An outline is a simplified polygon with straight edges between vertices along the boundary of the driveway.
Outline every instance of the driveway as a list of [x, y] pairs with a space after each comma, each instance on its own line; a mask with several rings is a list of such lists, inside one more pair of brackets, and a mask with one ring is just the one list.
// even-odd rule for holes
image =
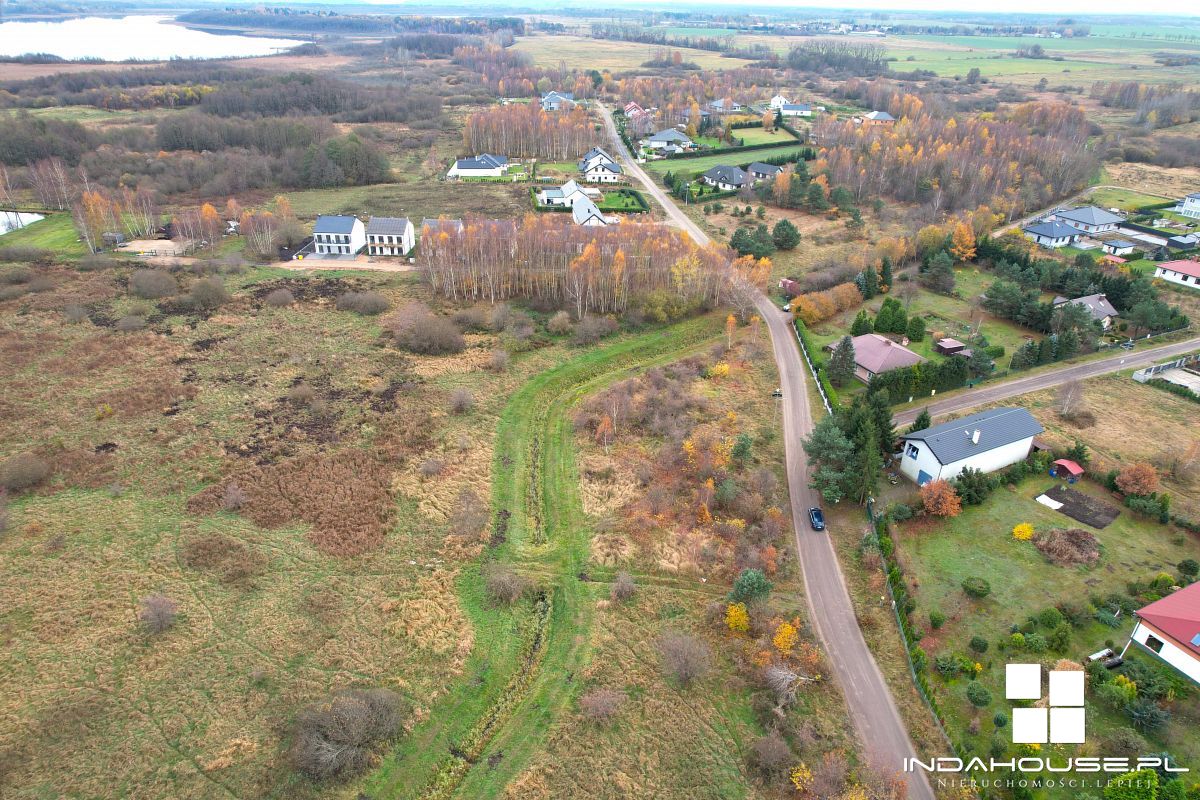
[[[903, 759], [916, 753], [885, 681], [862, 636], [832, 541], [834, 531], [814, 532], [807, 526], [807, 510], [820, 503], [809, 487], [808, 465], [800, 441], [811, 432], [813, 424], [806, 383], [806, 368], [793, 337], [788, 317], [760, 292], [755, 301], [760, 316], [766, 321], [783, 389], [782, 412], [788, 482], [796, 546], [812, 624], [823, 645], [848, 706], [853, 722], [870, 761], [888, 770], [901, 771]], [[662, 207], [673, 223], [687, 231], [698, 244], [708, 244], [711, 240], [636, 163], [618, 135], [611, 114], [603, 104], [597, 103], [617, 152], [631, 178], [638, 181]], [[914, 800], [933, 800], [934, 794], [923, 772], [908, 777], [908, 797]]]

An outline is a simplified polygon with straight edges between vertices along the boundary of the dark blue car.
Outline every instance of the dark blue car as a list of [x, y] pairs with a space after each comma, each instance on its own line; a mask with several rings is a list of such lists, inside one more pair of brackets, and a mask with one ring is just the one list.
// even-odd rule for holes
[[816, 531], [821, 531], [825, 529], [825, 523], [823, 514], [820, 508], [815, 507], [809, 509], [809, 517], [812, 528]]

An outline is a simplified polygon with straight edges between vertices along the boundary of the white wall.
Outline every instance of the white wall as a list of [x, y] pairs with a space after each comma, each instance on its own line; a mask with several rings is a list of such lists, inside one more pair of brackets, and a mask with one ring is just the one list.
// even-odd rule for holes
[[[314, 234], [314, 251], [319, 254], [355, 254], [366, 245], [365, 227], [360, 220], [356, 220], [348, 237], [348, 242], [343, 240], [346, 234]], [[329, 238], [336, 240], [332, 242], [322, 241]]]
[[1189, 653], [1181, 649], [1166, 637], [1151, 630], [1139, 620], [1132, 634], [1132, 640], [1145, 647], [1147, 637], [1153, 635], [1164, 643], [1157, 657], [1174, 667], [1194, 681], [1200, 684], [1200, 661]]
[[[998, 470], [1023, 460], [1028, 456], [1032, 446], [1032, 436], [1014, 443], [976, 454], [944, 466], [937, 460], [928, 444], [920, 440], [904, 440], [900, 469], [903, 475], [917, 483], [919, 471], [924, 471], [932, 476], [932, 480], [950, 480], [958, 476], [965, 468], [970, 467], [986, 473]], [[919, 452], [915, 460], [908, 455], [910, 445], [916, 446]]]
[[938, 477], [942, 466], [932, 453], [931, 449], [924, 441], [912, 440], [910, 444], [918, 449], [918, 453], [915, 459], [908, 455], [910, 443], [907, 439], [903, 444], [900, 468], [901, 473], [916, 484], [920, 471], [928, 473], [935, 481]]
[[1167, 281], [1192, 288], [1200, 288], [1200, 278], [1189, 276], [1170, 270], [1166, 270], [1161, 267], [1156, 267], [1154, 275]]

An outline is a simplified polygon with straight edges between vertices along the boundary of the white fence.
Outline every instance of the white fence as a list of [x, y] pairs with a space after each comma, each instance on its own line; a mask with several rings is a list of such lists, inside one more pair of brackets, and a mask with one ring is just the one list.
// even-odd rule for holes
[[1151, 378], [1160, 373], [1173, 369], [1185, 367], [1195, 363], [1200, 362], [1200, 353], [1193, 353], [1165, 363], [1153, 365], [1136, 371], [1132, 374], [1132, 378], [1139, 383], [1145, 383]]

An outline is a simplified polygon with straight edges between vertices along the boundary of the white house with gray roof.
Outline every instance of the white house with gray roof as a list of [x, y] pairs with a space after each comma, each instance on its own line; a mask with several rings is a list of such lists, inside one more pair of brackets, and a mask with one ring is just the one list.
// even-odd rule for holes
[[1073, 209], [1053, 212], [1047, 216], [1047, 220], [1061, 222], [1071, 226], [1084, 233], [1091, 234], [1115, 231], [1118, 225], [1125, 221], [1124, 217], [1094, 206], [1085, 206]]
[[1071, 244], [1082, 236], [1081, 230], [1063, 222], [1051, 221], [1026, 226], [1022, 229], [1026, 235], [1039, 245], [1043, 247], [1054, 249]]
[[1088, 310], [1093, 320], [1098, 321], [1106, 331], [1120, 314], [1103, 293], [1099, 293], [1072, 299], [1061, 296], [1054, 297], [1053, 307], [1057, 308], [1068, 304], [1080, 306]]
[[572, 204], [572, 217], [575, 224], [590, 227], [606, 226], [610, 224], [610, 220], [603, 215], [593, 201], [585, 196], [576, 199]]
[[323, 215], [318, 217], [314, 227], [314, 253], [318, 255], [355, 255], [366, 245], [365, 227], [360, 220], [352, 216], [341, 216]]
[[694, 146], [692, 141], [682, 132], [674, 128], [669, 128], [660, 131], [643, 140], [642, 145], [645, 150], [666, 150], [670, 148], [677, 150], [687, 149]]
[[509, 161], [507, 157], [485, 153], [477, 156], [456, 160], [447, 173], [447, 177], [452, 178], [477, 177], [502, 177], [509, 166]]
[[736, 166], [724, 165], [718, 165], [704, 172], [701, 180], [708, 185], [712, 186], [724, 191], [741, 189], [751, 183], [751, 179], [747, 172]]
[[1177, 213], [1190, 218], [1200, 219], [1200, 193], [1191, 193], [1184, 197], [1180, 202], [1173, 210]]
[[933, 480], [952, 480], [968, 467], [987, 473], [996, 471], [1026, 459], [1032, 448], [1033, 438], [1045, 430], [1025, 408], [1006, 407], [980, 412], [952, 421], [902, 435], [900, 472], [921, 486]]
[[576, 199], [583, 198], [589, 199], [594, 196], [599, 196], [599, 189], [586, 190], [573, 180], [569, 180], [560, 187], [550, 187], [543, 189], [537, 193], [537, 201], [539, 205], [568, 207], [573, 205]]
[[408, 218], [370, 217], [366, 227], [367, 251], [370, 256], [407, 256], [415, 245], [415, 228]]

